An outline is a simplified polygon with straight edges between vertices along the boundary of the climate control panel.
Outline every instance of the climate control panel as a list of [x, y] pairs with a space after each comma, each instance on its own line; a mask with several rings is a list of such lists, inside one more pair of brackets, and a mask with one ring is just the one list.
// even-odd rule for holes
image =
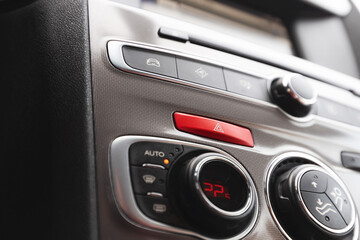
[[[258, 218], [259, 205], [258, 194], [252, 178], [240, 161], [222, 150], [212, 147], [188, 142], [154, 137], [136, 136], [124, 136], [115, 139], [111, 145], [110, 162], [111, 181], [118, 209], [124, 218], [138, 226], [146, 228], [188, 235], [204, 239], [242, 239], [253, 229]], [[344, 183], [324, 162], [308, 154], [297, 152], [288, 152], [275, 157], [270, 163], [265, 174], [265, 198], [274, 221], [286, 239], [357, 239], [359, 235], [359, 223], [354, 203]], [[237, 149], [246, 153], [246, 149]]]
[[120, 212], [130, 220], [145, 227], [181, 233], [203, 238], [226, 239], [238, 239], [244, 237], [253, 227], [257, 218], [258, 210], [258, 201], [255, 186], [249, 174], [239, 161], [226, 153], [214, 148], [197, 144], [189, 143], [173, 140], [149, 137], [126, 136], [116, 139], [112, 144], [110, 162], [113, 186]]
[[319, 160], [309, 155], [301, 153], [288, 153], [278, 157], [268, 172], [267, 184], [268, 204], [275, 220], [285, 236], [289, 239], [357, 239], [358, 235], [358, 226], [355, 207], [348, 190], [336, 174]]

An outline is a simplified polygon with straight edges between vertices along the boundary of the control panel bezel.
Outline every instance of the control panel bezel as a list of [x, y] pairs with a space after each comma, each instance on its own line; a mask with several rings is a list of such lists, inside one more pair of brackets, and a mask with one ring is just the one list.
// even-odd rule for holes
[[[273, 177], [275, 169], [286, 160], [292, 158], [300, 158], [305, 159], [309, 162], [313, 164], [316, 169], [322, 169], [322, 171], [329, 175], [339, 183], [343, 189], [345, 189], [347, 195], [350, 196], [350, 195], [342, 181], [335, 173], [331, 168], [326, 165], [324, 160], [320, 160], [321, 158], [313, 156], [309, 154], [300, 152], [286, 152], [274, 157], [267, 167], [266, 172], [264, 179], [264, 191], [266, 203], [273, 219], [278, 228], [282, 234], [286, 239], [291, 240], [292, 238], [284, 228], [280, 222], [275, 212], [271, 198], [270, 186], [271, 178]], [[353, 232], [353, 240], [358, 239], [359, 235], [359, 222], [358, 215], [355, 210], [355, 212], [351, 223], [351, 227], [354, 227]], [[302, 202], [302, 206], [315, 223], [318, 224], [318, 222], [312, 215], [306, 207], [302, 199], [301, 194], [299, 189], [300, 188], [296, 189], [298, 197]], [[354, 204], [352, 198], [349, 198], [351, 202], [351, 206], [355, 209]], [[345, 228], [342, 232], [349, 231], [349, 228]], [[328, 229], [325, 225], [323, 229]], [[321, 226], [323, 226], [320, 222]], [[299, 179], [296, 180], [299, 181]], [[299, 182], [296, 183], [299, 184]]]
[[[237, 160], [227, 153], [219, 149], [213, 147], [176, 140], [144, 136], [122, 136], [115, 139], [111, 144], [109, 160], [111, 184], [115, 198], [115, 202], [120, 213], [125, 219], [136, 226], [150, 230], [155, 230], [187, 235], [197, 237], [203, 239], [214, 239], [196, 232], [176, 227], [159, 222], [149, 218], [138, 208], [133, 191], [129, 167], [129, 148], [134, 143], [148, 141], [162, 143], [176, 144], [205, 149], [211, 152], [219, 153], [232, 160], [237, 162]], [[252, 196], [254, 200], [254, 214], [248, 226], [245, 230], [234, 236], [225, 239], [229, 240], [241, 239], [246, 236], [254, 227], [258, 217], [259, 205], [258, 197], [255, 185], [250, 176], [246, 173], [245, 169], [243, 169], [248, 176], [249, 184], [253, 190]]]

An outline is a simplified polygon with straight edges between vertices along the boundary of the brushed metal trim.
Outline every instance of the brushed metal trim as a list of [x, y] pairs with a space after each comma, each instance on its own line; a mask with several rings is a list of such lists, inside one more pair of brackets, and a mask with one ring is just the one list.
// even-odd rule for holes
[[143, 167], [152, 168], [159, 169], [163, 169], [164, 171], [165, 167], [164, 166], [156, 164], [147, 163], [143, 163], [142, 166]]
[[[133, 192], [129, 168], [129, 148], [131, 144], [141, 141], [150, 141], [154, 142], [176, 144], [197, 147], [205, 149], [224, 155], [228, 158], [237, 161], [237, 160], [227, 153], [221, 150], [211, 147], [199, 144], [192, 143], [176, 140], [167, 139], [155, 137], [141, 136], [122, 136], [115, 139], [111, 144], [109, 155], [109, 170], [111, 186], [113, 191], [116, 205], [121, 215], [129, 222], [141, 228], [149, 230], [153, 230], [188, 235], [209, 240], [216, 240], [214, 239], [192, 231], [183, 229], [158, 222], [149, 218], [142, 213], [137, 206]], [[233, 240], [240, 239], [246, 236], [254, 227], [258, 217], [259, 207], [259, 203], [257, 193], [254, 188], [255, 213], [246, 229], [237, 235], [225, 239], [228, 240]]]

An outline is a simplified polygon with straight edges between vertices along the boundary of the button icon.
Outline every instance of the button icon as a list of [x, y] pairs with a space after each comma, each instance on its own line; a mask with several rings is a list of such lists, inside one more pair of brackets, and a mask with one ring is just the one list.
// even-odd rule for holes
[[208, 74], [202, 67], [199, 67], [199, 68], [195, 70], [195, 72], [200, 78], [204, 79]]
[[327, 203], [321, 207], [317, 207], [315, 208], [316, 210], [319, 214], [324, 215], [329, 212], [331, 211], [332, 212], [336, 213], [336, 211], [330, 207], [332, 207], [332, 205], [328, 203]]
[[157, 213], [162, 213], [166, 212], [167, 208], [166, 205], [162, 204], [153, 204], [153, 210]]
[[350, 200], [344, 189], [333, 179], [329, 179], [329, 182], [328, 187], [326, 191], [326, 195], [330, 198], [332, 202], [346, 222], [348, 224], [351, 222], [354, 209], [353, 209], [351, 205]]
[[[343, 218], [336, 208], [332, 201], [329, 199], [325, 193], [320, 193], [308, 192], [302, 191], [301, 194], [303, 198], [305, 205], [310, 212], [312, 216], [322, 224], [333, 229], [340, 229], [346, 227], [346, 224]], [[321, 177], [319, 173], [319, 180]]]
[[251, 89], [251, 83], [248, 81], [242, 79], [242, 80], [239, 81], [240, 86], [244, 89], [249, 90]]
[[330, 191], [330, 193], [335, 199], [335, 205], [338, 207], [339, 211], [342, 211], [343, 207], [344, 199], [341, 197], [342, 193], [340, 189], [336, 187], [334, 187], [331, 193]]
[[155, 58], [149, 58], [146, 60], [146, 64], [149, 66], [153, 66], [159, 68], [160, 68], [161, 64], [160, 66], [160, 61]]
[[224, 131], [220, 124], [221, 123], [217, 123], [214, 129], [214, 131], [220, 132], [224, 133]]
[[339, 114], [338, 110], [337, 109], [334, 105], [330, 104], [327, 104], [326, 107], [326, 111], [327, 109], [328, 113], [334, 116]]
[[144, 153], [145, 156], [156, 157], [165, 157], [165, 153], [161, 151], [146, 150]]
[[143, 177], [142, 177], [145, 183], [148, 184], [153, 184], [156, 179], [156, 177], [152, 175], [146, 174], [147, 175], [143, 175]]
[[307, 171], [303, 176], [300, 181], [300, 188], [302, 191], [306, 191], [320, 193], [325, 192], [325, 191], [327, 187], [327, 177], [324, 173], [317, 171]]
[[318, 203], [316, 204], [320, 206], [315, 207], [316, 210], [319, 214], [324, 215], [329, 212], [331, 211], [335, 213], [337, 212], [335, 210], [330, 207], [333, 206], [329, 203], [325, 203], [325, 205], [322, 204], [324, 204], [322, 200], [319, 198], [318, 198], [316, 203]]

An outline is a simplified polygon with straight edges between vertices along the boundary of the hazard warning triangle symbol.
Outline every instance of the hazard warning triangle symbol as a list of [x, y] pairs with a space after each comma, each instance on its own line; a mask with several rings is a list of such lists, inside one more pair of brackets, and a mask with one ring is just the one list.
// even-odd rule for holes
[[221, 123], [217, 123], [214, 129], [214, 131], [220, 132], [224, 133], [224, 131], [220, 124]]

